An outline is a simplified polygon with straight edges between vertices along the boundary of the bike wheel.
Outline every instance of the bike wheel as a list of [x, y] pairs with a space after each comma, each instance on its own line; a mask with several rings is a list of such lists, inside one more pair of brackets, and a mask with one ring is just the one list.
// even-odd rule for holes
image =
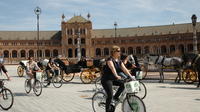
[[42, 82], [41, 82], [43, 86], [43, 87], [47, 87], [48, 85], [48, 81], [49, 83], [48, 77], [46, 72], [43, 72], [42, 78]]
[[84, 84], [90, 84], [92, 82], [91, 78], [92, 74], [88, 71], [85, 71], [81, 72], [80, 78], [81, 80]]
[[36, 96], [40, 96], [42, 92], [42, 85], [40, 81], [39, 80], [35, 80], [35, 81], [34, 85], [33, 90]]
[[13, 104], [14, 100], [14, 97], [11, 91], [12, 90], [10, 90], [6, 88], [4, 88], [0, 94], [3, 96], [0, 96], [1, 105], [0, 105], [3, 110], [7, 110], [11, 108]]
[[17, 71], [18, 76], [21, 77], [24, 75], [24, 70], [22, 66], [18, 66]]
[[122, 104], [122, 112], [146, 112], [146, 108], [144, 102], [139, 97], [134, 95], [135, 94], [127, 94], [127, 95]]
[[147, 90], [145, 84], [144, 83], [140, 81], [139, 84], [140, 84], [139, 89], [139, 91], [136, 95], [142, 99], [144, 99], [145, 98], [147, 94]]
[[106, 94], [103, 92], [99, 91], [95, 93], [92, 98], [92, 107], [94, 112], [105, 112], [106, 100]]
[[97, 77], [99, 78], [96, 78], [95, 83], [95, 89], [98, 90], [101, 88], [102, 88], [101, 81], [101, 77]]
[[25, 81], [25, 90], [27, 94], [29, 94], [31, 90], [31, 80], [27, 79]]
[[53, 86], [56, 88], [60, 88], [61, 87], [63, 83], [62, 82], [62, 76], [60, 75], [56, 76], [55, 74], [52, 79]]
[[193, 69], [187, 68], [189, 69], [184, 69], [182, 73], [182, 77], [185, 83], [190, 84], [194, 83], [197, 79], [197, 74]]
[[64, 70], [62, 72], [61, 70], [61, 74], [62, 76], [64, 81], [66, 82], [70, 82], [72, 79], [73, 81], [73, 79], [75, 75], [75, 73], [68, 73], [66, 74]]

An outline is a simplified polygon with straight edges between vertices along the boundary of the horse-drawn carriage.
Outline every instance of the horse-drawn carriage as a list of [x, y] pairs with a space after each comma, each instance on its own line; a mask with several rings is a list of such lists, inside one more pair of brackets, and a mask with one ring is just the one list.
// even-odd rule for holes
[[192, 53], [186, 53], [185, 55], [184, 53], [182, 57], [167, 57], [159, 55], [148, 55], [144, 57], [144, 61], [145, 65], [146, 73], [153, 69], [159, 72], [160, 72], [160, 82], [163, 82], [164, 78], [163, 70], [165, 69], [169, 69], [174, 70], [179, 73], [178, 74], [175, 80], [175, 82], [180, 82], [180, 81], [182, 78], [184, 82], [190, 84], [195, 82], [196, 80], [197, 82], [197, 74], [200, 69], [198, 65], [200, 64], [200, 60], [199, 55]]
[[22, 62], [21, 60], [17, 69], [17, 73], [19, 77], [23, 77], [25, 72], [26, 62], [27, 64], [28, 60], [22, 60]]
[[185, 83], [191, 84], [197, 81], [198, 79], [198, 75], [196, 74], [199, 74], [200, 70], [199, 63], [200, 65], [200, 55], [198, 54], [191, 53], [187, 53], [183, 55], [182, 58], [183, 62], [183, 66], [182, 79], [183, 79]]

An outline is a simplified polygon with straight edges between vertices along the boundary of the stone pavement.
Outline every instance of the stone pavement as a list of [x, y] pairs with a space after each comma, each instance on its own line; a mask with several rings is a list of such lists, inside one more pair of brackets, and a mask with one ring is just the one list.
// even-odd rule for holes
[[[69, 83], [65, 83], [61, 88], [54, 88], [52, 84], [47, 88], [43, 88], [42, 94], [38, 97], [34, 95], [32, 90], [30, 94], [26, 94], [24, 88], [24, 84], [25, 78], [18, 77], [16, 72], [17, 66], [6, 66], [9, 72], [12, 77], [12, 81], [6, 83], [6, 87], [10, 88], [15, 95], [14, 100], [14, 104], [12, 108], [5, 112], [93, 112], [91, 104], [91, 98], [94, 93], [93, 88], [94, 90], [94, 84], [82, 84], [78, 76]], [[144, 80], [145, 83], [148, 90], [147, 96], [144, 100], [147, 110], [147, 112], [200, 112], [200, 89], [197, 89], [195, 85], [188, 85], [183, 82], [179, 84], [175, 84], [174, 81], [168, 80], [163, 83], [156, 83], [159, 81], [153, 80]], [[120, 112], [120, 104], [116, 112]], [[4, 112], [1, 108], [0, 111]]]

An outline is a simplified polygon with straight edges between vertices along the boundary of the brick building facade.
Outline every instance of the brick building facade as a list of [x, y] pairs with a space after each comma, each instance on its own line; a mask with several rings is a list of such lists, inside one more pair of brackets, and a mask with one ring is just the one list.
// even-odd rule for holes
[[[109, 56], [112, 45], [116, 45], [120, 46], [123, 53], [130, 54], [135, 54], [138, 56], [142, 56], [149, 53], [167, 55], [173, 55], [180, 56], [182, 53], [191, 52], [193, 51], [193, 27], [191, 23], [177, 24], [158, 26], [138, 27], [132, 28], [117, 28], [117, 30], [113, 29], [93, 29], [91, 21], [81, 16], [75, 16], [65, 22], [65, 17], [63, 14], [61, 24], [61, 31], [40, 31], [39, 40], [37, 40], [37, 31], [0, 31], [0, 49], [6, 59], [6, 63], [15, 63], [20, 60], [27, 59], [30, 55], [36, 58], [40, 57], [40, 59], [59, 56], [57, 55], [62, 55], [70, 59], [75, 60], [77, 59], [77, 38], [80, 37], [81, 43], [81, 55], [85, 57], [103, 58]], [[198, 46], [198, 51], [200, 46], [199, 42], [200, 34], [200, 24], [198, 21], [196, 27], [197, 32]]]

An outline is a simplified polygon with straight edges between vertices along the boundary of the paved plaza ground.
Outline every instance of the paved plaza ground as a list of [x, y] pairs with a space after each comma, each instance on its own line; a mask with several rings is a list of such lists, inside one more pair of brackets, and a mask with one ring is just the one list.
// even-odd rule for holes
[[[91, 98], [94, 93], [93, 89], [95, 88], [94, 84], [82, 84], [79, 77], [77, 75], [70, 83], [66, 83], [60, 88], [54, 88], [52, 84], [47, 88], [43, 88], [43, 91], [40, 97], [35, 96], [33, 92], [26, 94], [24, 88], [24, 84], [25, 78], [21, 78], [17, 76], [17, 71], [16, 73], [17, 66], [12, 65], [6, 65], [7, 68], [12, 78], [12, 81], [6, 83], [6, 87], [10, 88], [14, 94], [14, 104], [12, 108], [8, 112], [93, 112], [91, 104]], [[174, 80], [169, 80], [165, 81], [165, 83], [158, 83], [158, 80], [144, 80], [143, 82], [145, 83], [148, 91], [147, 96], [144, 100], [147, 110], [147, 112], [200, 112], [200, 89], [196, 89], [196, 85], [189, 85], [184, 83], [183, 81], [179, 84], [174, 83]], [[166, 73], [169, 79], [171, 76], [175, 78], [176, 74]], [[152, 77], [157, 77], [155, 73], [152, 73]], [[120, 104], [116, 112], [120, 112]], [[0, 111], [4, 112], [1, 108]], [[148, 79], [151, 79], [150, 75]]]

